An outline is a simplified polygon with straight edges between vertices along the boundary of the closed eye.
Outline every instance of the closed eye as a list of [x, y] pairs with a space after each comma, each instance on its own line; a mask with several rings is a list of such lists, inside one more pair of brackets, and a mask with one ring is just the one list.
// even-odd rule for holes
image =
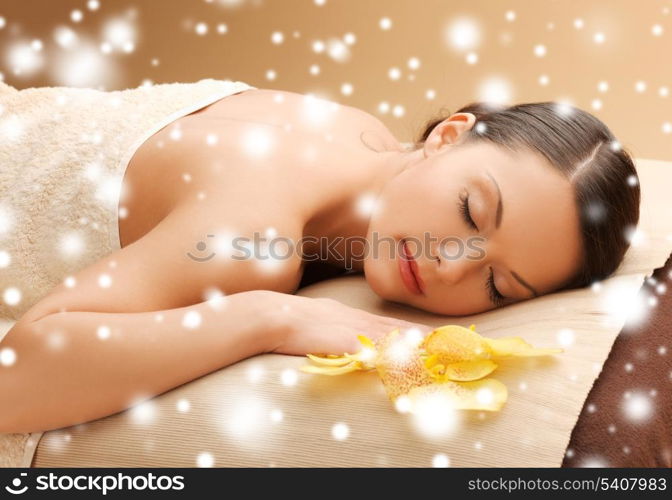
[[459, 196], [458, 205], [460, 213], [461, 213], [464, 220], [468, 226], [475, 230], [479, 230], [477, 226], [473, 220], [470, 213], [468, 201], [469, 196], [467, 194], [466, 197]]
[[492, 303], [497, 307], [501, 307], [506, 301], [506, 297], [501, 294], [496, 287], [494, 283], [494, 276], [492, 268], [490, 268], [490, 273], [488, 278], [486, 282], [486, 288], [488, 292], [489, 297]]

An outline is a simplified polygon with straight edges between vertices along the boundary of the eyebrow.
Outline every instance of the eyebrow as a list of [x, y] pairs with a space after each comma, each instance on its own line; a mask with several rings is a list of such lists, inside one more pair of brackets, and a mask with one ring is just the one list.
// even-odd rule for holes
[[[502, 196], [500, 188], [497, 182], [490, 172], [486, 171], [486, 173], [490, 178], [494, 184], [497, 190], [498, 196], [498, 200], [496, 214], [496, 228], [499, 228], [502, 218], [503, 207]], [[510, 271], [514, 278], [523, 286], [529, 290], [537, 297], [540, 295], [535, 288], [528, 283], [514, 271]]]
[[487, 174], [493, 182], [497, 190], [498, 194], [498, 201], [496, 215], [496, 228], [500, 228], [499, 227], [501, 223], [503, 208], [502, 198], [501, 191], [497, 182], [494, 178], [490, 173], [486, 171]]

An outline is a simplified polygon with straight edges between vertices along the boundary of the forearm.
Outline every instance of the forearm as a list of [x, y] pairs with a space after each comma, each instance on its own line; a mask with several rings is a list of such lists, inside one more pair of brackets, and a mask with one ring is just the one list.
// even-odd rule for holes
[[272, 349], [277, 333], [266, 312], [275, 307], [272, 292], [244, 292], [223, 298], [221, 307], [217, 308], [206, 302], [187, 307], [159, 311], [132, 313], [67, 312], [51, 314], [16, 331], [9, 331], [0, 348], [13, 348], [17, 360], [10, 366], [0, 367], [0, 394], [4, 398], [0, 418], [0, 432], [24, 432], [53, 429], [99, 418], [128, 408], [140, 399], [153, 396], [240, 360]]

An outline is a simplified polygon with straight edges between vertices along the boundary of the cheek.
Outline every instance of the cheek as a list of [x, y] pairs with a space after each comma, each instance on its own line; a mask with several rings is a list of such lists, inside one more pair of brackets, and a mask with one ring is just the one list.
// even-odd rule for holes
[[394, 300], [397, 298], [395, 294], [395, 286], [393, 280], [393, 275], [391, 272], [393, 261], [388, 260], [387, 255], [382, 257], [374, 258], [370, 254], [364, 262], [364, 275], [368, 284], [375, 293], [382, 298], [388, 300]]

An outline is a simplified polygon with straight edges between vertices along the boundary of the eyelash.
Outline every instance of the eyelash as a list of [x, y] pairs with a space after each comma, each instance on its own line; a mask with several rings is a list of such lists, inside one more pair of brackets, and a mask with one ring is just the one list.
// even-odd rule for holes
[[473, 220], [473, 218], [471, 217], [468, 205], [468, 194], [464, 199], [460, 196], [458, 204], [459, 210], [465, 222], [473, 229], [477, 230], [478, 228]]
[[[494, 283], [494, 276], [492, 268], [490, 268], [490, 274], [486, 282], [486, 287], [490, 300], [497, 307], [502, 306], [505, 300], [505, 298], [497, 289]], [[468, 203], [468, 195], [464, 198], [460, 197], [459, 200], [458, 206], [464, 220], [471, 228], [476, 230], [478, 229], [470, 214]]]
[[491, 301], [498, 307], [502, 306], [506, 298], [499, 292], [495, 286], [494, 281], [494, 276], [492, 268], [490, 268], [490, 273], [489, 277], [486, 281], [486, 287]]

